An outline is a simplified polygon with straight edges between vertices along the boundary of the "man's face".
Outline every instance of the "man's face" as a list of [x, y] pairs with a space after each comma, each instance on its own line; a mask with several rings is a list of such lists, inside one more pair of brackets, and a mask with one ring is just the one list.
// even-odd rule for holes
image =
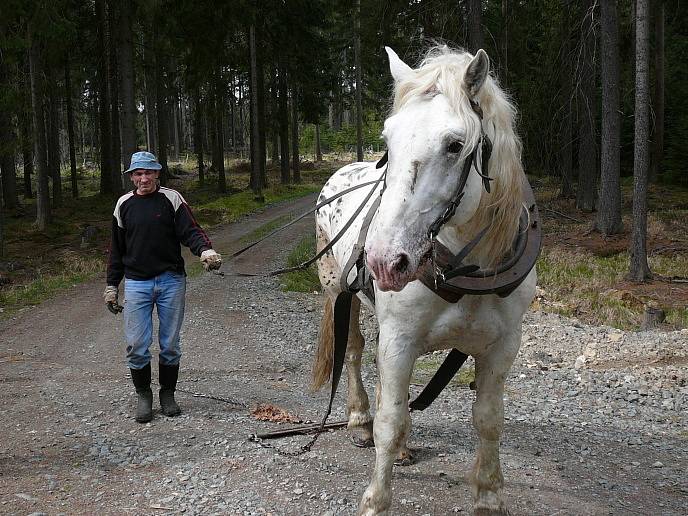
[[137, 190], [137, 193], [141, 195], [152, 193], [156, 190], [157, 184], [157, 180], [159, 176], [159, 170], [137, 169], [131, 172], [131, 179]]

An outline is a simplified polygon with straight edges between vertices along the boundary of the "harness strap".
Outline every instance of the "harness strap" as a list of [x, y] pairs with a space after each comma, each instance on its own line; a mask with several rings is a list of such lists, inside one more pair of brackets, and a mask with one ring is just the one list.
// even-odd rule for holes
[[[379, 183], [384, 181], [386, 174], [386, 169], [377, 180], [365, 184], [372, 184], [373, 186], [351, 217], [345, 224], [337, 235], [319, 252], [315, 256], [304, 262], [298, 265], [291, 267], [274, 270], [264, 274], [244, 273], [236, 273], [235, 276], [250, 277], [270, 277], [295, 271], [305, 269], [313, 263], [314, 263], [332, 249], [339, 240], [346, 232], [353, 223], [359, 214], [363, 209], [375, 191]], [[332, 198], [329, 201], [331, 202]]]
[[[365, 244], [369, 227], [380, 205], [384, 186], [379, 196], [372, 204], [362, 223], [357, 241], [353, 248], [352, 252], [343, 269], [340, 279], [340, 289], [353, 292], [362, 292], [371, 302], [374, 306], [375, 300], [375, 296], [369, 271], [365, 263]], [[350, 285], [347, 281], [351, 271], [355, 266], [358, 273]]]
[[453, 378], [466, 360], [468, 355], [454, 348], [449, 353], [439, 368], [420, 394], [409, 404], [410, 411], [422, 411], [429, 407], [432, 403]]
[[321, 428], [323, 428], [331, 412], [334, 398], [335, 397], [342, 371], [347, 349], [352, 301], [354, 293], [346, 291], [342, 291], [336, 298], [333, 310], [334, 320], [334, 334], [335, 340], [334, 347], [331, 389], [330, 396], [326, 413], [321, 423]]
[[362, 183], [343, 190], [319, 203], [313, 208], [303, 213], [286, 224], [270, 232], [266, 235], [258, 240], [251, 243], [232, 254], [229, 258], [233, 258], [237, 257], [253, 247], [274, 235], [301, 220], [307, 216], [340, 197], [360, 188], [373, 184], [377, 184], [380, 180], [375, 180]]

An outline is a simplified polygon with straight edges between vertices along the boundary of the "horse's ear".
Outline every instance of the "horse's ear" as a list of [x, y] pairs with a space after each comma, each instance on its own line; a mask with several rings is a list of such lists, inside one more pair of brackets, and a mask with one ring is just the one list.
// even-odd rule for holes
[[413, 73], [413, 69], [401, 60], [394, 50], [393, 51], [390, 47], [384, 46], [389, 58], [390, 70], [395, 82], [400, 82], [409, 77]]
[[478, 93], [485, 82], [489, 71], [489, 58], [484, 50], [480, 49], [478, 51], [466, 70], [464, 78], [464, 87], [471, 98], [474, 98]]

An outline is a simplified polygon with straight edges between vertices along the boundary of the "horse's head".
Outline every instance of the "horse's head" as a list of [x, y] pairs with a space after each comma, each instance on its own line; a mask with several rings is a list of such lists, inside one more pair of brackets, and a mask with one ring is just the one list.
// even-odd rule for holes
[[[479, 50], [476, 55], [443, 49], [427, 58], [418, 70], [411, 69], [388, 47], [391, 72], [396, 84], [393, 113], [386, 121], [382, 135], [386, 142], [389, 154], [385, 191], [366, 244], [367, 262], [381, 291], [400, 291], [407, 283], [416, 279], [420, 268], [431, 254], [431, 239], [429, 229], [443, 214], [460, 189], [460, 178], [465, 164], [480, 141], [483, 122], [471, 103], [479, 105], [485, 110], [485, 123], [495, 146], [489, 169], [482, 171], [495, 179], [491, 195], [484, 191], [482, 178], [472, 166], [462, 190], [463, 194], [449, 225], [471, 229], [471, 220], [493, 218], [498, 210], [487, 213], [486, 205], [502, 205], [497, 224], [504, 233], [508, 227], [512, 235], [518, 219], [518, 202], [513, 201], [520, 191], [505, 195], [506, 189], [518, 188], [513, 180], [521, 170], [519, 157], [520, 145], [513, 131], [513, 108], [489, 74], [489, 61], [485, 51]], [[502, 240], [494, 251], [503, 253], [510, 241], [509, 237]], [[495, 135], [503, 125], [504, 135]], [[484, 212], [481, 217], [474, 216], [480, 211]], [[492, 164], [499, 159], [503, 164]]]

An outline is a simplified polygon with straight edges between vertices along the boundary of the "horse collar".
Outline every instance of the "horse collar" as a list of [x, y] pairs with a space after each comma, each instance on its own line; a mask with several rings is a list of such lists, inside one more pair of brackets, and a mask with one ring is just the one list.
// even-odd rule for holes
[[494, 269], [484, 270], [474, 265], [464, 265], [462, 262], [486, 232], [487, 228], [483, 229], [479, 234], [456, 255], [439, 242], [433, 241], [433, 252], [434, 264], [429, 264], [421, 271], [419, 279], [423, 284], [448, 302], [456, 303], [465, 295], [479, 295], [496, 294], [502, 297], [507, 297], [522, 283], [533, 268], [540, 253], [542, 239], [540, 218], [532, 190], [526, 178], [523, 179], [524, 205], [519, 222], [519, 228], [513, 244], [511, 256]]

